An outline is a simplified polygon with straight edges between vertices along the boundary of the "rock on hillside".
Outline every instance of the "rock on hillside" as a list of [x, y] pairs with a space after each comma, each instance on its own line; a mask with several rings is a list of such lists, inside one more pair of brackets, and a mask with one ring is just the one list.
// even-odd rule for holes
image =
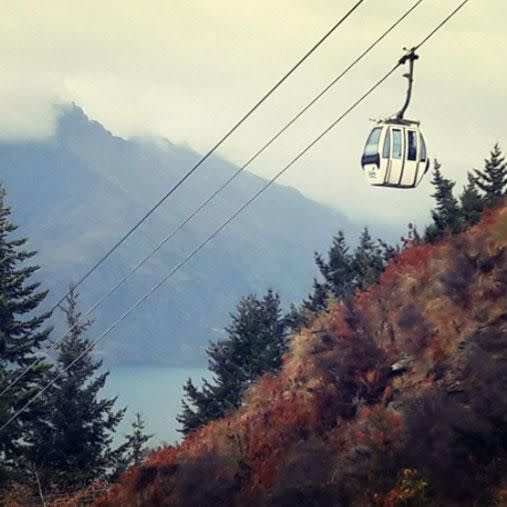
[[225, 419], [214, 422], [187, 437], [178, 447], [169, 447], [151, 455], [143, 466], [130, 470], [108, 496], [97, 503], [102, 507], [165, 506], [396, 506], [449, 506], [505, 505], [507, 427], [507, 204], [484, 216], [480, 224], [469, 231], [435, 245], [415, 245], [401, 253], [388, 266], [379, 284], [359, 293], [351, 304], [334, 304], [327, 313], [315, 315], [310, 325], [294, 338], [280, 374], [264, 376], [247, 394], [245, 406]]

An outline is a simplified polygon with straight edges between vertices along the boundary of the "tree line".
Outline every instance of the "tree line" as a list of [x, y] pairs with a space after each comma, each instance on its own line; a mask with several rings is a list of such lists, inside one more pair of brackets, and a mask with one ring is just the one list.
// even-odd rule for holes
[[499, 145], [495, 144], [484, 164], [483, 169], [475, 169], [467, 174], [467, 183], [457, 198], [454, 194], [455, 182], [444, 176], [439, 162], [435, 159], [431, 183], [435, 189], [431, 196], [436, 200], [431, 213], [432, 220], [421, 235], [413, 224], [409, 224], [406, 236], [401, 238], [401, 244], [390, 245], [380, 239], [374, 240], [366, 227], [362, 232], [354, 250], [348, 245], [344, 234], [341, 230], [334, 236], [326, 257], [315, 251], [315, 261], [319, 274], [313, 281], [312, 291], [299, 306], [292, 305], [287, 313], [283, 312], [279, 295], [271, 289], [262, 297], [250, 295], [241, 299], [235, 313], [231, 313], [231, 324], [226, 330], [227, 338], [209, 344], [207, 352], [212, 380], [203, 379], [203, 385], [198, 389], [190, 378], [185, 385], [182, 413], [177, 416], [183, 434], [187, 434], [241, 406], [246, 389], [253, 381], [264, 373], [275, 372], [281, 367], [283, 354], [287, 349], [291, 335], [297, 332], [308, 320], [311, 315], [326, 310], [331, 301], [350, 301], [356, 290], [363, 290], [378, 282], [381, 275], [390, 259], [412, 245], [422, 243], [434, 243], [449, 235], [457, 234], [478, 223], [485, 209], [493, 207], [507, 194], [507, 164]]
[[[46, 390], [4, 428], [0, 432], [0, 493], [12, 483], [23, 484], [43, 495], [62, 491], [71, 492], [87, 486], [94, 481], [114, 479], [131, 465], [141, 462], [145, 446], [150, 437], [144, 430], [144, 422], [138, 413], [132, 424], [132, 429], [120, 445], [112, 445], [115, 432], [127, 409], [115, 409], [116, 399], [100, 396], [109, 374], [102, 370], [102, 361], [95, 359], [89, 350], [91, 342], [85, 335], [92, 322], [82, 320], [77, 304], [78, 294], [72, 286], [60, 310], [64, 314], [68, 331], [63, 340], [55, 344], [55, 356], [52, 361], [43, 355], [45, 348], [50, 346], [52, 337], [51, 314], [40, 310], [48, 294], [33, 278], [40, 266], [29, 264], [36, 252], [26, 249], [27, 239], [16, 237], [16, 227], [10, 220], [11, 210], [7, 204], [5, 190], [0, 186], [0, 425], [1, 428], [38, 393], [52, 381], [52, 387]], [[84, 353], [79, 361], [74, 360]]]

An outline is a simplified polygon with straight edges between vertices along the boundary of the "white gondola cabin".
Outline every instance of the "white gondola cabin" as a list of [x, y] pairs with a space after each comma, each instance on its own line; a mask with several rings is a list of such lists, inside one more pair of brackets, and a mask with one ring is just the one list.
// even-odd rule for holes
[[409, 62], [409, 71], [404, 75], [408, 80], [408, 87], [404, 104], [401, 109], [395, 116], [385, 120], [379, 121], [369, 134], [360, 163], [370, 185], [400, 188], [415, 188], [429, 169], [429, 159], [426, 143], [418, 122], [404, 119], [405, 112], [410, 102], [412, 91], [414, 63], [418, 58], [415, 52], [415, 48], [411, 48], [399, 61], [399, 66]]
[[418, 122], [396, 118], [378, 122], [368, 137], [361, 161], [362, 167], [368, 181], [371, 185], [401, 188], [413, 188], [417, 186], [429, 168], [429, 159], [425, 141]]

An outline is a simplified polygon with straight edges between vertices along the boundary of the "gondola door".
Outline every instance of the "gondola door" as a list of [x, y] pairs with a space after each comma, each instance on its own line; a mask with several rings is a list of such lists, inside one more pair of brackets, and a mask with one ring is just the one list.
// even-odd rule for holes
[[404, 158], [405, 142], [403, 132], [403, 128], [392, 127], [390, 128], [391, 142], [391, 150], [390, 165], [387, 177], [387, 185], [399, 186], [403, 170]]

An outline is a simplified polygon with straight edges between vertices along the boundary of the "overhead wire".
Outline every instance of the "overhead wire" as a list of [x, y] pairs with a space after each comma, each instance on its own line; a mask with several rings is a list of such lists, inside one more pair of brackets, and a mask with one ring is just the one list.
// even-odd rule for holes
[[[168, 199], [221, 145], [271, 96], [324, 42], [344, 23], [365, 0], [358, 0], [288, 71], [256, 102], [226, 134], [222, 136], [216, 144], [203, 156], [150, 208], [91, 268], [89, 268], [78, 280], [72, 287], [76, 288], [78, 287], [94, 272]], [[68, 290], [53, 306], [50, 311], [51, 313], [61, 305], [69, 294]]]
[[[47, 384], [33, 396], [0, 427], [0, 433], [35, 401], [43, 395], [61, 377], [80, 360], [93, 350], [97, 344], [108, 336], [110, 332], [114, 329], [139, 307], [169, 279], [186, 264], [221, 232], [225, 228], [290, 168], [310, 150], [351, 112], [390, 77], [402, 64], [398, 61], [392, 68], [336, 119], [286, 165], [268, 181], [250, 198], [184, 259], [171, 270], [133, 305], [104, 331], [100, 336], [90, 342], [80, 354], [63, 369]], [[470, 0], [463, 0], [439, 25], [415, 47], [420, 48], [458, 12]]]
[[284, 133], [316, 103], [356, 65], [368, 54], [390, 33], [424, 1], [418, 0], [407, 10], [337, 76], [326, 86], [305, 106], [272, 137], [226, 180], [197, 208], [167, 236], [147, 255], [131, 268], [129, 272], [121, 279], [82, 315], [80, 319], [48, 348], [45, 355], [37, 358], [13, 379], [0, 393], [0, 398], [15, 385], [30, 371], [46, 357], [50, 352], [56, 348], [58, 343], [66, 337], [79, 323], [93, 312], [112, 294], [121, 286], [150, 259], [171, 239], [212, 201], [253, 162]]

